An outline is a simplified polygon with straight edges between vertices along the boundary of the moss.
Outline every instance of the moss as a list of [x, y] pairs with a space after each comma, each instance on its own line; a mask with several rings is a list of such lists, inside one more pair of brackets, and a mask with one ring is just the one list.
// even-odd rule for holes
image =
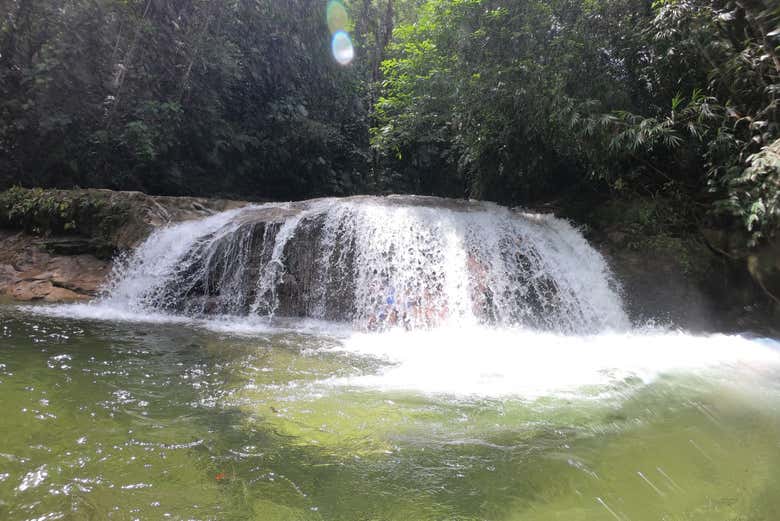
[[693, 209], [690, 203], [671, 198], [655, 197], [635, 197], [631, 199], [607, 201], [593, 210], [587, 217], [589, 228], [596, 231], [594, 238], [597, 242], [606, 240], [613, 251], [629, 251], [648, 255], [649, 262], [653, 259], [673, 259], [678, 268], [687, 278], [699, 282], [706, 281], [711, 277], [717, 261], [712, 252], [701, 239]]
[[598, 207], [586, 218], [594, 228], [604, 230], [617, 227], [630, 238], [636, 239], [637, 243], [645, 237], [655, 235], [667, 235], [681, 238], [695, 229], [695, 219], [685, 204], [690, 205], [676, 200], [658, 197], [637, 198], [621, 200], [608, 201]]
[[118, 201], [110, 196], [110, 192], [95, 190], [84, 190], [80, 191], [29, 189], [15, 187], [0, 193], [0, 227], [21, 230], [40, 236], [59, 235], [74, 235], [88, 238], [94, 245], [94, 249], [104, 255], [112, 251], [113, 236], [116, 231], [127, 219], [130, 209], [126, 201]]
[[700, 241], [693, 237], [681, 238], [660, 234], [644, 238], [635, 247], [636, 251], [647, 252], [650, 256], [664, 255], [675, 259], [682, 273], [693, 280], [701, 282], [707, 281], [712, 274], [713, 264], [716, 259], [711, 251]]

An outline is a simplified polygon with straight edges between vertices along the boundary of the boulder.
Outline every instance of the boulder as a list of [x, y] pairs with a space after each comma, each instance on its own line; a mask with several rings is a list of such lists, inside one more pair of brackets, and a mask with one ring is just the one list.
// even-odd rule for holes
[[55, 286], [50, 280], [20, 280], [15, 282], [10, 291], [10, 296], [16, 300], [21, 301], [31, 301], [42, 300], [48, 302], [67, 302], [87, 300], [90, 298], [88, 295], [77, 293], [68, 289]]

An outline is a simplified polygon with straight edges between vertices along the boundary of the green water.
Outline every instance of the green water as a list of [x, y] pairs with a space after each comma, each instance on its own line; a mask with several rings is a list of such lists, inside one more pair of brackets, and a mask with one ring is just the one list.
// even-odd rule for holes
[[663, 376], [647, 386], [630, 378], [619, 384], [609, 398], [503, 398], [428, 396], [413, 392], [389, 392], [324, 384], [329, 378], [380, 371], [382, 363], [318, 348], [333, 341], [295, 333], [236, 336], [185, 325], [120, 324], [48, 318], [0, 305], [0, 520], [59, 519], [340, 520], [557, 520], [774, 521], [780, 518], [780, 372], [770, 368], [751, 373], [751, 382], [732, 382], [693, 375]]

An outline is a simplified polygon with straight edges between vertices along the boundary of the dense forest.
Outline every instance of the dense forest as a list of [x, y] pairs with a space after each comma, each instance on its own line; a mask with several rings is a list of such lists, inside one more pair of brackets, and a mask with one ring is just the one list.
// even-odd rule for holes
[[140, 190], [154, 194], [221, 195], [259, 199], [285, 199], [358, 193], [406, 192], [487, 199], [509, 204], [649, 198], [663, 200], [673, 224], [705, 219], [739, 224], [755, 243], [772, 234], [780, 221], [780, 3], [770, 0], [344, 0], [4, 0], [0, 4], [0, 186], [97, 187]]

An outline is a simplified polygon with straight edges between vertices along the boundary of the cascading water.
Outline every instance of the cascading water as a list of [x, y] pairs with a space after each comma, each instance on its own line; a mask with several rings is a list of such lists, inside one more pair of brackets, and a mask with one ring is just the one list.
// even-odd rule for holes
[[471, 203], [419, 197], [360, 198], [252, 206], [161, 229], [150, 236], [115, 272], [106, 295], [99, 304], [136, 311], [165, 311], [189, 316], [222, 315], [292, 316], [349, 322], [368, 330], [394, 328], [418, 329], [449, 325], [479, 325], [516, 326], [565, 333], [592, 333], [608, 329], [622, 329], [629, 326], [615, 284], [603, 259], [569, 223], [553, 216], [521, 213], [488, 203]]

